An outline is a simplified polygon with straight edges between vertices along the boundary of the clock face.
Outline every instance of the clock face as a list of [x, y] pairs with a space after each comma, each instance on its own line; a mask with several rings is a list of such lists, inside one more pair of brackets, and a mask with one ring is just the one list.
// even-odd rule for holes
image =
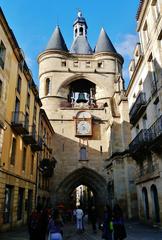
[[84, 121], [80, 121], [77, 126], [77, 131], [78, 133], [84, 135], [92, 133], [91, 132], [91, 127], [90, 123], [87, 123], [89, 122], [82, 120]]

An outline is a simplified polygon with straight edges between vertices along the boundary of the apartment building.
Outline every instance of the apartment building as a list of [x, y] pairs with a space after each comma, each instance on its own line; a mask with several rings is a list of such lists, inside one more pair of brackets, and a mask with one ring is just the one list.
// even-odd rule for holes
[[130, 151], [136, 163], [136, 181], [138, 200], [138, 211], [140, 219], [146, 222], [154, 224], [161, 224], [162, 218], [162, 148], [162, 0], [141, 0], [139, 6], [137, 14], [137, 32], [139, 36], [139, 41], [134, 50], [134, 56], [129, 65], [130, 81], [127, 91], [130, 113], [129, 111], [130, 118], [130, 122], [132, 125], [131, 132], [132, 140], [129, 146]]
[[41, 138], [43, 141], [42, 150], [39, 154], [39, 160], [38, 164], [39, 170], [39, 174], [37, 184], [38, 189], [37, 198], [37, 205], [41, 208], [48, 207], [51, 205], [50, 196], [50, 180], [54, 173], [54, 169], [57, 161], [54, 157], [53, 140], [54, 135], [54, 131], [44, 109], [40, 109], [40, 134]]
[[20, 48], [12, 31], [9, 26], [1, 8], [0, 9], [0, 100], [0, 105], [1, 109], [0, 122], [1, 130], [0, 128], [1, 137], [3, 134], [3, 146], [0, 142], [0, 149], [2, 145], [2, 151], [0, 163], [0, 230], [7, 230], [19, 225], [26, 223], [28, 217], [35, 203], [36, 195], [36, 184], [38, 169], [37, 162], [38, 152], [42, 150], [42, 143], [38, 135], [38, 131], [39, 115], [41, 104], [38, 93], [38, 90], [33, 80], [31, 72], [26, 63], [23, 52]]

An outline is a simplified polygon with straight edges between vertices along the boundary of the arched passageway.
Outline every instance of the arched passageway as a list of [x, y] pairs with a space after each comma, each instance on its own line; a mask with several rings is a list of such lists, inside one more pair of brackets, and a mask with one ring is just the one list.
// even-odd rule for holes
[[58, 187], [56, 191], [56, 203], [59, 204], [60, 202], [67, 206], [71, 203], [71, 194], [78, 186], [83, 185], [87, 186], [87, 187], [93, 194], [95, 204], [98, 209], [100, 209], [100, 212], [102, 212], [104, 206], [107, 202], [107, 193], [106, 180], [94, 170], [85, 167], [81, 167], [83, 168], [78, 169], [67, 176], [61, 183]]

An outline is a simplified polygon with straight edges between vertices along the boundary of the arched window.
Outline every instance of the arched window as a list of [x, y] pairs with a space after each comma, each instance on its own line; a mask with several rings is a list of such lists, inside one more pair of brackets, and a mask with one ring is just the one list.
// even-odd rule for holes
[[86, 147], [81, 147], [80, 150], [80, 160], [87, 160], [87, 152]]
[[77, 29], [75, 29], [75, 38], [77, 35]]
[[80, 27], [79, 30], [79, 35], [82, 36], [83, 34], [83, 27]]
[[159, 223], [160, 222], [160, 218], [159, 211], [160, 213], [159, 205], [158, 194], [156, 186], [154, 184], [151, 186], [151, 190], [152, 204], [153, 214], [153, 218], [156, 223]]
[[145, 218], [148, 219], [149, 219], [149, 207], [148, 198], [147, 189], [144, 187], [142, 190], [143, 205], [144, 209]]
[[46, 79], [45, 88], [45, 95], [48, 95], [50, 92], [50, 79], [48, 78]]

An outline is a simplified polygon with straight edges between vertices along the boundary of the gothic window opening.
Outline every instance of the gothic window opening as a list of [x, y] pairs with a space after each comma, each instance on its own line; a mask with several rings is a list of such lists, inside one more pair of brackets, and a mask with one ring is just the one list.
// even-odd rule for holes
[[77, 29], [75, 29], [75, 38], [77, 35]]
[[80, 79], [71, 83], [69, 87], [69, 98], [68, 96], [69, 102], [74, 105], [74, 107], [79, 105], [80, 104], [84, 104], [88, 106], [89, 107], [95, 107], [96, 105], [95, 95], [96, 93], [96, 85], [88, 80], [84, 79]]
[[80, 27], [79, 31], [79, 35], [82, 36], [83, 36], [83, 27]]
[[87, 160], [87, 151], [86, 146], [85, 148], [84, 146], [80, 148], [80, 160]]
[[48, 77], [46, 80], [45, 93], [45, 95], [48, 95], [50, 92], [50, 79]]
[[0, 65], [2, 69], [4, 69], [5, 59], [6, 53], [6, 49], [4, 44], [1, 40], [0, 45]]
[[1, 79], [0, 81], [0, 100], [2, 97], [2, 89], [3, 85]]

